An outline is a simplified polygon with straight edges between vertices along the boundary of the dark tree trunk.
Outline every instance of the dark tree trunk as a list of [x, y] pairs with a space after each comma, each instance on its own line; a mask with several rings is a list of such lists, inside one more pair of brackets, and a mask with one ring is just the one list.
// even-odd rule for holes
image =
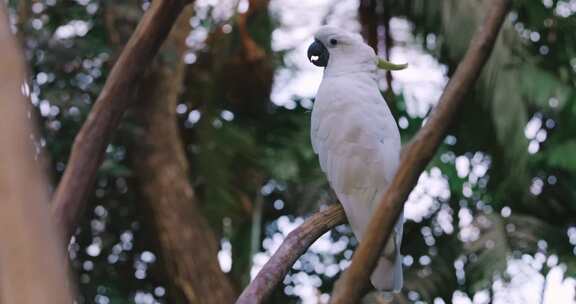
[[171, 281], [188, 303], [232, 303], [236, 294], [225, 274], [220, 270], [217, 258], [218, 242], [200, 211], [193, 189], [189, 181], [189, 169], [177, 124], [176, 105], [181, 92], [185, 67], [182, 57], [186, 47], [185, 39], [189, 31], [189, 20], [191, 12], [188, 8], [178, 20], [153, 68], [146, 75], [138, 98], [140, 106], [135, 113], [140, 126], [132, 153], [134, 169], [139, 179], [144, 202], [151, 212], [158, 234], [162, 257]]

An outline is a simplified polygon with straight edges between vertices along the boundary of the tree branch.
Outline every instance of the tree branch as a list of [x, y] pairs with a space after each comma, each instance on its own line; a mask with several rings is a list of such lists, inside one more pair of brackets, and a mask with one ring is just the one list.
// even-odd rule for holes
[[58, 234], [49, 211], [47, 181], [41, 170], [40, 161], [35, 160], [34, 146], [31, 137], [34, 133], [31, 124], [32, 119], [26, 117], [30, 110], [30, 102], [23, 96], [25, 81], [25, 69], [24, 60], [15, 38], [11, 33], [5, 2], [0, 2], [0, 64], [0, 113], [2, 117], [0, 123], [0, 303], [73, 303], [71, 288], [64, 264], [65, 258], [64, 248], [60, 244]]
[[304, 223], [294, 230], [290, 232], [279, 248], [261, 270], [256, 277], [243, 292], [235, 303], [238, 304], [248, 304], [261, 303], [269, 297], [275, 288], [282, 280], [293, 264], [308, 248], [312, 243], [326, 232], [337, 225], [345, 223], [345, 214], [340, 204], [334, 204], [308, 218]]
[[57, 223], [61, 230], [65, 240], [69, 239], [86, 204], [86, 200], [93, 186], [97, 171], [104, 157], [105, 150], [110, 141], [114, 130], [118, 127], [120, 120], [135, 92], [147, 66], [149, 66], [169, 32], [184, 6], [191, 1], [177, 0], [152, 1], [151, 6], [145, 14], [113, 68], [99, 96], [86, 121], [75, 139], [67, 167], [53, 198], [52, 207]]
[[485, 18], [484, 23], [474, 36], [467, 52], [447, 86], [436, 109], [431, 115], [428, 121], [406, 148], [401, 158], [401, 163], [393, 181], [381, 200], [370, 221], [367, 231], [354, 256], [350, 267], [338, 281], [334, 289], [331, 303], [357, 303], [361, 295], [361, 290], [367, 283], [381, 251], [393, 228], [395, 222], [403, 207], [405, 200], [416, 183], [419, 176], [434, 155], [457, 111], [467, 91], [471, 88], [489, 57], [496, 39], [509, 7], [509, 0], [494, 0]]
[[244, 58], [247, 62], [252, 63], [264, 59], [266, 55], [265, 51], [258, 45], [250, 35], [247, 24], [249, 16], [254, 13], [258, 9], [268, 9], [267, 0], [264, 6], [256, 6], [254, 1], [250, 1], [251, 4], [248, 11], [243, 13], [239, 14], [236, 20], [240, 38], [241, 43], [243, 48], [243, 52]]

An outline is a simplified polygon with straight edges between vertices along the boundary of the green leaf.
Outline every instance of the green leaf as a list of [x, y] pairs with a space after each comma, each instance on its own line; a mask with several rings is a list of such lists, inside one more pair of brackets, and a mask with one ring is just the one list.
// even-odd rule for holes
[[571, 140], [559, 145], [553, 146], [547, 151], [547, 161], [550, 166], [559, 168], [564, 169], [570, 171], [576, 171], [576, 157], [574, 157], [576, 154], [576, 140]]
[[528, 101], [536, 105], [544, 107], [548, 107], [550, 98], [556, 98], [558, 101], [558, 107], [561, 108], [565, 105], [571, 93], [571, 88], [566, 85], [551, 73], [547, 71], [530, 64], [521, 66], [519, 74], [522, 79], [520, 82], [523, 94]]

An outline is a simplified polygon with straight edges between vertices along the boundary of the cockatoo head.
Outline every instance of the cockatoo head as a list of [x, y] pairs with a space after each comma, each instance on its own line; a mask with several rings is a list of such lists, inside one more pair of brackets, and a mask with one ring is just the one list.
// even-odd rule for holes
[[326, 67], [329, 65], [336, 65], [340, 66], [345, 65], [363, 64], [372, 62], [375, 66], [377, 62], [377, 57], [373, 49], [363, 41], [359, 35], [350, 33], [337, 27], [329, 26], [322, 26], [314, 36], [315, 40], [308, 49], [308, 58], [315, 66]]
[[359, 70], [369, 70], [377, 67], [386, 70], [400, 70], [406, 68], [407, 64], [393, 64], [385, 60], [378, 57], [373, 49], [367, 44], [363, 40], [360, 35], [351, 33], [334, 26], [322, 26], [314, 36], [315, 40], [308, 48], [308, 58], [314, 65], [327, 68], [327, 70], [350, 71]]

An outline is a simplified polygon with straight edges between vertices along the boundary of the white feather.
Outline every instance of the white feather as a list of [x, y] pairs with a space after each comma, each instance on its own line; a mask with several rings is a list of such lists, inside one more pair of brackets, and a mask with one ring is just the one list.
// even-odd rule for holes
[[[357, 40], [350, 40], [344, 49], [330, 49], [330, 57], [322, 82], [318, 91], [311, 117], [311, 139], [314, 150], [319, 156], [321, 167], [342, 204], [350, 224], [357, 238], [361, 240], [375, 206], [390, 183], [398, 166], [401, 144], [397, 125], [378, 88], [376, 77], [376, 56], [368, 46]], [[396, 223], [395, 229], [371, 278], [373, 285], [379, 289], [399, 291], [402, 286], [402, 257], [400, 253], [402, 234], [403, 216]], [[335, 35], [344, 40], [347, 34], [335, 28], [324, 28], [315, 36], [319, 41], [326, 40]]]

